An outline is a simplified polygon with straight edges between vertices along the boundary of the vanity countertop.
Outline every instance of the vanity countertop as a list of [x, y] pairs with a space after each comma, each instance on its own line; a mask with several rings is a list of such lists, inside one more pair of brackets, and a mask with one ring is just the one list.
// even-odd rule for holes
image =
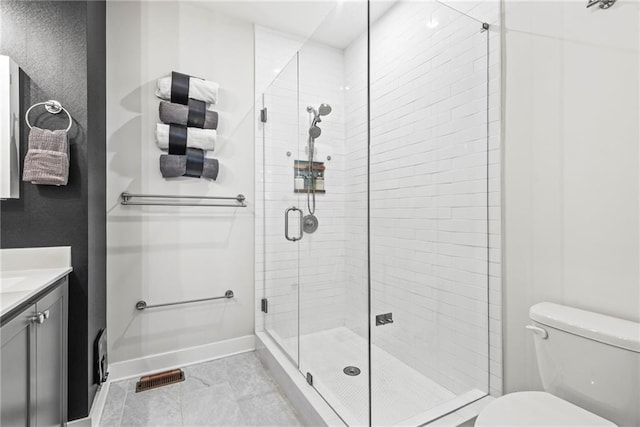
[[56, 248], [40, 248], [6, 249], [0, 250], [0, 318], [4, 318], [14, 311], [21, 309], [23, 305], [27, 305], [35, 296], [45, 291], [59, 280], [69, 274], [72, 270], [71, 264], [70, 247], [58, 247]]

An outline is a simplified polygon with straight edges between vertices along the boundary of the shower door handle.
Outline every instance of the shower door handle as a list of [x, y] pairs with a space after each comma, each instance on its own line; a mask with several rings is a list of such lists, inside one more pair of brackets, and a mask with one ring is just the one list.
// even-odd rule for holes
[[[285, 238], [290, 241], [295, 242], [301, 240], [303, 236], [303, 215], [302, 211], [294, 206], [285, 210]], [[288, 232], [289, 230], [289, 213], [292, 211], [297, 211], [299, 216], [299, 237], [290, 237]]]

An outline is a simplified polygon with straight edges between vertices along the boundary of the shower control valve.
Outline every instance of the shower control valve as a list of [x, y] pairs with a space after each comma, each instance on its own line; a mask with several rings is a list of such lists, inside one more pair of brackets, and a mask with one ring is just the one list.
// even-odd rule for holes
[[388, 324], [394, 323], [392, 316], [392, 313], [384, 313], [386, 314], [382, 314], [376, 315], [376, 326], [380, 326]]

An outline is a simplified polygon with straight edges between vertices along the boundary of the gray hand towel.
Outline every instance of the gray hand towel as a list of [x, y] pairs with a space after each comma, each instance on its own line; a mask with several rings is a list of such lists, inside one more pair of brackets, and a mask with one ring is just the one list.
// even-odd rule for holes
[[[188, 106], [164, 101], [161, 101], [159, 105], [159, 114], [161, 122], [168, 124], [175, 124], [187, 126], [189, 110]], [[218, 113], [207, 109], [205, 113], [205, 120], [203, 128], [206, 129], [217, 129], [218, 121]]]
[[67, 133], [65, 130], [54, 130], [54, 131], [33, 127], [30, 131], [29, 136], [28, 151], [25, 158], [23, 169], [23, 181], [32, 182], [33, 184], [50, 185], [65, 185], [68, 183], [69, 163], [69, 147]]
[[[166, 178], [179, 177], [184, 175], [186, 171], [186, 167], [187, 157], [183, 155], [160, 155], [160, 169], [163, 177]], [[217, 159], [209, 158], [205, 158], [203, 168], [202, 177], [207, 179], [216, 180], [218, 175], [219, 167], [219, 163]]]

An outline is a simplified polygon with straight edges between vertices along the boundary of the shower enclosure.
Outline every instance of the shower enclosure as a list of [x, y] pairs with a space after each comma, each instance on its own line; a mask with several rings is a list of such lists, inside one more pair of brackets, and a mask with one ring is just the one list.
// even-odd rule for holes
[[[488, 33], [482, 22], [436, 1], [397, 1], [393, 2], [347, 2], [339, 4], [309, 40], [302, 40], [264, 29], [256, 29], [257, 126], [256, 131], [256, 193], [257, 295], [263, 297], [257, 325], [281, 348], [310, 384], [347, 425], [421, 425], [489, 394], [488, 231]], [[307, 222], [311, 212], [318, 222]]]

